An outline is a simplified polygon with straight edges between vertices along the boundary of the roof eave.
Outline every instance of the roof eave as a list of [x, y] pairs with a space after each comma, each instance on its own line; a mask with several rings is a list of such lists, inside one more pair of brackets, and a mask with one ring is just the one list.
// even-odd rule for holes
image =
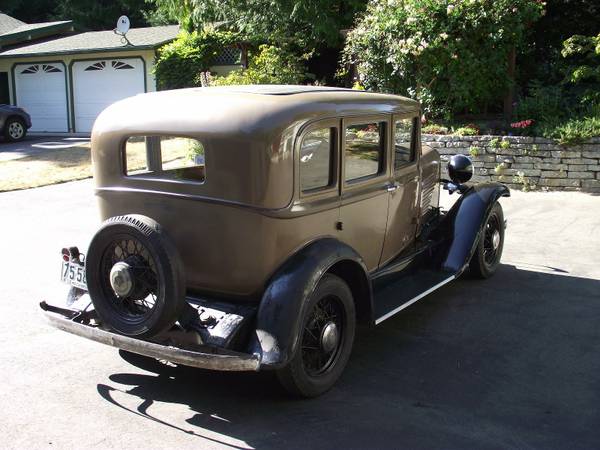
[[63, 21], [63, 22], [38, 28], [36, 28], [15, 33], [6, 33], [0, 37], [0, 48], [4, 45], [9, 45], [23, 42], [50, 36], [57, 33], [72, 31], [75, 29], [72, 21]]
[[59, 51], [16, 54], [9, 54], [7, 55], [0, 53], [0, 59], [36, 57], [51, 57], [53, 56], [94, 53], [115, 53], [128, 52], [138, 50], [153, 50], [173, 40], [172, 38], [159, 43], [143, 45], [130, 45], [123, 47], [106, 48], [86, 49], [78, 49]]

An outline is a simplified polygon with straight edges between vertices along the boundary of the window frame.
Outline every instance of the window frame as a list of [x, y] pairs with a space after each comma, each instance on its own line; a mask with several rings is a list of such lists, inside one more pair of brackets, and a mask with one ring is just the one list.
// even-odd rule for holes
[[[392, 129], [390, 147], [390, 151], [391, 167], [394, 174], [402, 172], [405, 168], [410, 167], [418, 162], [419, 156], [417, 150], [417, 141], [419, 137], [419, 125], [420, 115], [413, 113], [407, 113], [405, 114], [394, 114], [392, 118]], [[412, 119], [411, 142], [411, 161], [403, 162], [400, 167], [396, 167], [395, 137], [396, 131], [396, 122], [406, 119]]]
[[[303, 199], [308, 198], [313, 199], [317, 197], [327, 197], [332, 194], [339, 195], [339, 184], [340, 176], [339, 172], [340, 160], [339, 152], [340, 142], [340, 123], [339, 119], [323, 119], [311, 122], [304, 127], [298, 134], [296, 140], [294, 160], [297, 169], [294, 171], [296, 180], [295, 187], [299, 199]], [[332, 137], [330, 167], [330, 173], [331, 179], [330, 183], [326, 186], [318, 188], [303, 190], [301, 184], [300, 172], [301, 168], [300, 160], [302, 143], [307, 135], [313, 131], [317, 130], [327, 128], [333, 129]]]
[[[340, 177], [343, 182], [343, 186], [345, 190], [379, 181], [388, 177], [390, 156], [389, 157], [390, 146], [391, 114], [379, 115], [380, 114], [370, 115], [366, 115], [346, 117], [342, 118], [342, 130], [340, 134], [341, 173]], [[346, 152], [346, 131], [348, 126], [366, 124], [370, 123], [384, 123], [384, 130], [381, 134], [384, 140], [381, 152], [382, 158], [378, 172], [374, 174], [361, 177], [350, 180], [345, 180]]]
[[[124, 137], [121, 146], [121, 173], [123, 177], [129, 180], [140, 180], [161, 183], [187, 184], [198, 186], [202, 186], [206, 184], [208, 178], [206, 173], [207, 163], [207, 155], [206, 144], [196, 137], [185, 134], [180, 134], [168, 133], [160, 134], [136, 133]], [[185, 179], [165, 178], [160, 175], [166, 171], [163, 170], [162, 149], [162, 145], [154, 146], [152, 157], [146, 159], [148, 171], [138, 174], [127, 174], [127, 144], [130, 138], [134, 137], [153, 138], [158, 138], [159, 145], [162, 138], [183, 138], [199, 142], [204, 147], [204, 181], [200, 181]], [[160, 167], [160, 172], [154, 168], [158, 163]]]

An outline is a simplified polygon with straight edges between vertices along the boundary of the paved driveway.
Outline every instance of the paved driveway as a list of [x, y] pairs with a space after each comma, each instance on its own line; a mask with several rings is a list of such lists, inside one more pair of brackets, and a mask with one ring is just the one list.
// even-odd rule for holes
[[38, 301], [62, 294], [63, 288], [56, 281], [60, 246], [76, 243], [85, 246], [98, 223], [89, 180], [26, 191], [0, 194], [0, 269], [0, 347], [2, 351], [0, 370], [0, 433], [3, 448], [178, 448], [345, 448], [520, 448], [600, 448], [600, 197], [576, 193], [518, 193], [503, 202], [509, 224], [503, 265], [494, 278], [485, 282], [459, 279], [373, 330], [360, 330], [353, 355], [342, 379], [329, 394], [311, 401], [290, 401], [283, 395], [270, 374], [231, 374], [167, 367], [140, 358], [127, 363], [116, 350], [47, 328], [37, 308]]
[[49, 150], [55, 150], [68, 148], [77, 146], [90, 141], [90, 139], [85, 137], [44, 137], [26, 136], [22, 141], [16, 142], [7, 142], [0, 139], [0, 161], [16, 160], [30, 156], [34, 156]]

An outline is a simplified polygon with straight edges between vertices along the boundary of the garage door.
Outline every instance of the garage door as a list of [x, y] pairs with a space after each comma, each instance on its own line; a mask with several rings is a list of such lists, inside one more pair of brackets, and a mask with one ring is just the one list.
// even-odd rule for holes
[[31, 115], [32, 121], [31, 131], [68, 132], [66, 81], [64, 64], [60, 63], [49, 63], [47, 64], [19, 64], [14, 67], [15, 82], [16, 104], [24, 109]]
[[144, 73], [142, 59], [107, 59], [92, 61], [78, 61], [73, 64], [73, 88], [75, 131], [82, 132], [87, 132], [91, 131], [94, 121], [101, 111], [111, 104], [124, 98], [144, 92]]

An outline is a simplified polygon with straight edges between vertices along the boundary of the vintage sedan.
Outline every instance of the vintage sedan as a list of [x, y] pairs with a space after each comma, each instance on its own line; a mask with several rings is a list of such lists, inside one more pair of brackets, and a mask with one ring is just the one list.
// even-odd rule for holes
[[[62, 249], [62, 280], [72, 285], [65, 305], [41, 303], [51, 323], [62, 330], [139, 354], [189, 366], [220, 370], [275, 370], [283, 386], [292, 393], [308, 397], [322, 394], [336, 382], [350, 357], [357, 324], [376, 325], [469, 270], [481, 279], [491, 276], [499, 264], [503, 246], [505, 221], [498, 199], [510, 193], [501, 183], [468, 184], [473, 169], [467, 156], [453, 156], [448, 165], [450, 180], [441, 180], [440, 156], [434, 149], [420, 145], [420, 104], [407, 98], [338, 88], [295, 86], [241, 86], [224, 88], [198, 88], [138, 95], [113, 104], [98, 117], [92, 133], [95, 191], [103, 221], [84, 255], [75, 247]], [[449, 212], [439, 209], [440, 186], [460, 196]]]

